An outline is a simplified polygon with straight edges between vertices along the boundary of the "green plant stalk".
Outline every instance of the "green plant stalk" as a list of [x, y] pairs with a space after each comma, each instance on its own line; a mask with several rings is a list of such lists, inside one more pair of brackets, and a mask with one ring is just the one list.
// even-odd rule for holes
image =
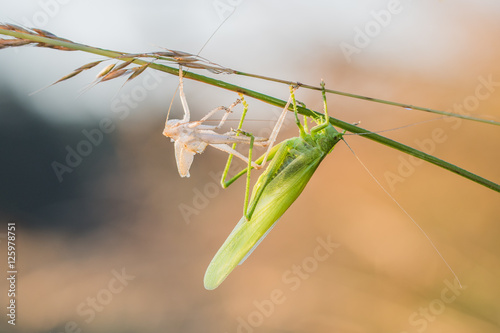
[[[325, 89], [325, 92], [338, 95], [372, 102], [404, 108], [409, 111], [414, 110], [428, 112], [445, 116], [448, 116], [485, 123], [493, 125], [500, 125], [500, 123], [496, 121], [483, 119], [466, 115], [442, 111], [408, 104], [380, 99], [371, 97], [329, 89]], [[295, 82], [278, 79], [260, 75], [238, 71], [234, 71], [234, 74], [256, 78], [289, 85], [298, 85], [303, 88], [320, 91], [322, 88], [306, 84]]]
[[[133, 63], [142, 65], [150, 62], [139, 59], [124, 57], [127, 53], [120, 52], [97, 48], [69, 41], [65, 41], [27, 34], [15, 31], [8, 30], [0, 28], [0, 34], [8, 35], [13, 37], [20, 38], [57, 46], [61, 46], [72, 49], [101, 55], [112, 58], [116, 58], [120, 57], [120, 60], [126, 61], [133, 60]], [[407, 110], [416, 110], [479, 122], [500, 126], [500, 122], [470, 116], [462, 114], [441, 111], [433, 109], [397, 102], [370, 97], [329, 89], [324, 89], [328, 93], [384, 104], [394, 106], [401, 107]], [[297, 82], [278, 79], [260, 75], [248, 73], [240, 71], [231, 70], [233, 74], [255, 78], [289, 85], [296, 85], [308, 89], [321, 91], [320, 87], [310, 85]], [[162, 65], [152, 64], [149, 67], [176, 75], [177, 69]], [[174, 61], [170, 59], [162, 58], [162, 60]], [[197, 80], [197, 78], [191, 77], [191, 79]], [[205, 82], [203, 80], [198, 81]]]
[[[500, 193], [500, 185], [436, 157], [380, 135], [371, 132], [358, 126], [353, 125], [329, 116], [331, 125], [333, 125], [353, 133], [363, 134], [362, 136], [379, 143], [434, 164], [468, 179], [495, 191]], [[0, 29], [0, 34], [8, 35], [14, 37], [52, 45], [65, 47], [74, 50], [78, 50], [124, 61], [132, 60], [132, 62], [139, 65], [150, 64], [149, 67], [158, 70], [174, 75], [178, 76], [180, 70], [164, 65], [150, 62], [140, 59], [123, 57], [125, 53], [92, 47], [82, 44], [33, 35], [4, 29]], [[286, 105], [285, 101], [242, 87], [219, 80], [190, 72], [185, 72], [183, 77], [198, 81], [221, 88], [243, 94], [275, 106], [282, 108]], [[318, 118], [321, 114], [307, 108], [298, 106], [298, 111], [301, 115]], [[472, 120], [478, 119], [461, 115], [444, 113], [450, 116]], [[480, 121], [496, 125], [500, 125], [500, 123], [481, 119]], [[370, 99], [368, 100], [388, 102], [384, 104], [400, 105], [395, 103], [380, 100]], [[408, 108], [419, 109], [425, 109], [416, 107], [408, 105]], [[356, 95], [341, 93], [346, 96], [355, 97]], [[309, 86], [312, 89], [322, 89]], [[283, 83], [291, 83], [282, 80]], [[328, 89], [327, 92], [335, 92]], [[291, 107], [289, 111], [293, 111]]]

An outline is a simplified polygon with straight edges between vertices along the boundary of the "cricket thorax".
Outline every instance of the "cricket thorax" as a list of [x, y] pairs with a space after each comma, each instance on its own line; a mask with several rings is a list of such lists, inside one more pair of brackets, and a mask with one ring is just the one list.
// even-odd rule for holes
[[313, 138], [319, 148], [326, 153], [329, 153], [335, 145], [337, 143], [342, 139], [342, 134], [337, 131], [330, 123], [327, 127], [317, 133]]
[[181, 122], [183, 121], [178, 119], [174, 119], [172, 120], [168, 120], [163, 131], [163, 135], [170, 138], [174, 141], [181, 135], [181, 128], [185, 126], [185, 123]]

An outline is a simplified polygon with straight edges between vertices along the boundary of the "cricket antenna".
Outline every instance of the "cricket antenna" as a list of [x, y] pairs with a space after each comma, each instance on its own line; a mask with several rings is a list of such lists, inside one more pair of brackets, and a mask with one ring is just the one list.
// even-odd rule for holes
[[[361, 136], [371, 134], [377, 134], [399, 130], [419, 125], [434, 121], [441, 120], [449, 118], [450, 117], [444, 116], [440, 116], [442, 117], [438, 117], [421, 121], [417, 122], [413, 122], [409, 124], [387, 129], [362, 133], [349, 133], [345, 135], [348, 135]], [[358, 126], [361, 122], [362, 121], [357, 121], [359, 122], [353, 123], [353, 125]]]
[[198, 57], [200, 54], [206, 46], [215, 35], [218, 31], [225, 23], [235, 12], [237, 8], [236, 6], [233, 10], [221, 23], [214, 31], [200, 49], [197, 54]]
[[349, 145], [346, 140], [342, 139], [346, 144], [350, 151], [351, 151], [358, 161], [370, 176], [386, 194], [400, 209], [412, 222], [420, 231], [425, 237], [428, 241], [434, 250], [444, 263], [457, 281], [461, 289], [462, 285], [460, 280], [455, 272], [451, 267], [438, 249], [434, 243], [427, 234], [421, 227], [403, 207], [399, 203], [382, 185], [378, 180], [369, 170]]

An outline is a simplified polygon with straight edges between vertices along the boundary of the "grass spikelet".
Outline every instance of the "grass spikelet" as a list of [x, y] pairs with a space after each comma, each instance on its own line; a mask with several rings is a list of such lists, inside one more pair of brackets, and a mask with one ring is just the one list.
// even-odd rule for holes
[[100, 60], [98, 61], [92, 62], [82, 66], [76, 69], [75, 71], [81, 71], [90, 69], [94, 67], [104, 61], [105, 60]]
[[123, 62], [115, 67], [114, 70], [119, 70], [123, 68], [125, 68], [131, 64], [133, 63], [134, 59], [131, 59], [131, 60]]
[[30, 29], [35, 32], [39, 35], [43, 37], [58, 39], [59, 39], [59, 37], [52, 33], [42, 29], [36, 28]]
[[32, 32], [27, 29], [21, 27], [13, 24], [0, 24], [0, 28], [1, 27], [8, 30], [15, 31], [19, 32], [24, 33], [30, 34]]
[[117, 70], [114, 70], [103, 76], [99, 82], [102, 82], [114, 79], [120, 77], [124, 75], [130, 71], [129, 69], [121, 69]]
[[145, 64], [139, 67], [136, 67], [130, 70], [134, 71], [133, 72], [130, 76], [125, 83], [126, 83], [132, 80], [144, 72], [145, 69], [149, 67], [149, 64]]
[[96, 78], [100, 78], [103, 77], [109, 73], [115, 66], [115, 64], [110, 64], [103, 69], [97, 74]]
[[[32, 44], [38, 47], [50, 48], [68, 51], [74, 51], [74, 49], [58, 45], [53, 45], [37, 41], [33, 41], [29, 39], [17, 38], [11, 39], [0, 39], [0, 48], [12, 47], [16, 47], [25, 45]], [[47, 31], [40, 29], [35, 28], [31, 29], [27, 29], [11, 24], [0, 24], [0, 29], [3, 29], [17, 32], [34, 36], [49, 38], [55, 40], [68, 42], [73, 43], [69, 40], [57, 37], [57, 36]]]
[[72, 72], [62, 77], [56, 81], [49, 85], [40, 89], [29, 94], [30, 96], [35, 94], [43, 90], [56, 84], [74, 77], [84, 71], [92, 68], [104, 61], [105, 60], [100, 60], [98, 61], [92, 62], [79, 67]]
[[61, 78], [55, 82], [50, 85], [51, 86], [63, 81], [64, 81], [77, 75], [84, 71], [92, 68], [104, 61], [105, 60], [101, 60], [93, 62], [92, 62], [85, 65], [81, 66], [65, 76]]
[[27, 40], [17, 39], [0, 39], [0, 49], [5, 48], [12, 47], [16, 47], [23, 46], [29, 44], [31, 44], [31, 42]]

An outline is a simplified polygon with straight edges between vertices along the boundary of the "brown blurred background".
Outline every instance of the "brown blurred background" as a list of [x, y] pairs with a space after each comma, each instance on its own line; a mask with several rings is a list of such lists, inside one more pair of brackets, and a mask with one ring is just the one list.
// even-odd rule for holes
[[[174, 76], [145, 74], [121, 89], [122, 81], [103, 83], [82, 94], [78, 91], [94, 80], [95, 70], [29, 97], [30, 93], [54, 81], [83, 64], [99, 59], [94, 55], [30, 48], [0, 51], [0, 217], [4, 236], [8, 220], [17, 221], [17, 326], [6, 324], [7, 283], [0, 284], [1, 332], [271, 332], [499, 332], [500, 320], [500, 245], [500, 201], [499, 194], [425, 162], [405, 170], [402, 165], [410, 160], [403, 154], [359, 137], [345, 137], [358, 156], [431, 238], [465, 286], [458, 290], [452, 274], [421, 232], [368, 175], [343, 142], [324, 161], [304, 191], [253, 255], [214, 292], [203, 289], [203, 276], [208, 263], [241, 216], [244, 186], [243, 179], [224, 191], [210, 175], [221, 172], [227, 156], [211, 147], [195, 159], [189, 180], [178, 177], [172, 144], [161, 135], [168, 106], [179, 80]], [[56, 0], [43, 4], [36, 1], [2, 2], [1, 21], [36, 26], [77, 42], [128, 52], [152, 51], [162, 47], [196, 53], [234, 7], [235, 11], [200, 54], [212, 61], [238, 70], [317, 85], [322, 77], [328, 88], [448, 111], [463, 107], [475, 116], [500, 120], [499, 18], [500, 6], [495, 1], [401, 1], [398, 7], [391, 1], [310, 2], [288, 1], [199, 1], [171, 2], [151, 1], [65, 2]], [[499, 129], [493, 125], [437, 120], [383, 134], [417, 148], [420, 142], [431, 143], [433, 154], [493, 181], [500, 182]], [[329, 95], [330, 112], [341, 119], [377, 132], [438, 117], [434, 115]], [[195, 120], [216, 106], [232, 104], [237, 95], [188, 80], [184, 88]], [[68, 146], [74, 150], [106, 118], [115, 126], [70, 173], [64, 173], [60, 183], [50, 164], [65, 161]], [[251, 99], [248, 130], [266, 136], [280, 110]], [[288, 98], [288, 86], [220, 74], [219, 78], [283, 99]], [[322, 262], [313, 258], [319, 238], [340, 245]], [[321, 110], [321, 94], [300, 89], [296, 97], [313, 109]], [[289, 122], [280, 139], [298, 135], [293, 122]], [[0, 237], [2, 271], [6, 272], [6, 241]], [[391, 189], [385, 177], [390, 173], [403, 176]], [[183, 116], [178, 96], [173, 104], [173, 117]], [[360, 51], [346, 57], [341, 48], [349, 44]], [[188, 206], [195, 212], [187, 218], [180, 211]], [[359, 37], [366, 28], [372, 36]]]

